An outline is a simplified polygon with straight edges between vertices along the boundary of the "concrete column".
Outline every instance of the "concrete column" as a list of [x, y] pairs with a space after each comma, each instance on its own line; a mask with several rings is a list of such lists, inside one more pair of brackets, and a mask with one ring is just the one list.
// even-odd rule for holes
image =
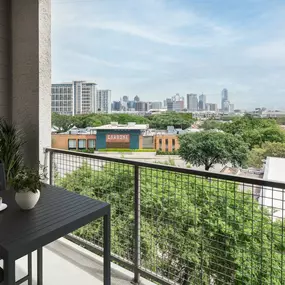
[[0, 117], [4, 117], [5, 119], [10, 120], [11, 111], [10, 107], [10, 72], [9, 74], [10, 68], [10, 50], [9, 52], [10, 44], [10, 9], [9, 0], [1, 0], [0, 3]]
[[11, 0], [11, 52], [12, 58], [11, 62], [12, 78], [11, 88], [12, 100], [11, 104], [12, 112], [12, 121], [25, 132], [27, 142], [24, 150], [26, 164], [34, 165], [40, 161], [43, 163], [44, 156], [43, 151], [43, 147], [49, 147], [51, 143], [51, 75], [51, 7], [50, 0]]

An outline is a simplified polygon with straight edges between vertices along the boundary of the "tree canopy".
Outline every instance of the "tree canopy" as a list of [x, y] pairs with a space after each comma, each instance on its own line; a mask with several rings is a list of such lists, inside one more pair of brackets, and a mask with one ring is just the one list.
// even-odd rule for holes
[[52, 113], [52, 125], [59, 133], [61, 132], [65, 132], [67, 131], [75, 125], [74, 120], [75, 119], [71, 116], [65, 115], [60, 115], [56, 113]]
[[272, 119], [267, 119], [255, 118], [249, 115], [239, 118], [233, 119], [232, 122], [225, 123], [221, 125], [221, 129], [226, 132], [235, 135], [240, 135], [243, 140], [248, 144], [250, 149], [254, 148], [256, 146], [262, 147], [260, 146], [265, 142], [285, 142], [285, 133], [276, 122], [276, 120]]
[[273, 142], [267, 142], [262, 145], [262, 147], [257, 147], [251, 150], [250, 155], [249, 153], [248, 165], [252, 167], [261, 168], [262, 168], [264, 160], [268, 157], [276, 157], [285, 158], [285, 143]]
[[166, 129], [168, 125], [169, 126], [173, 126], [176, 128], [180, 128], [185, 129], [189, 127], [193, 124], [194, 121], [192, 117], [192, 114], [186, 113], [169, 112], [165, 112], [165, 113], [150, 116], [149, 118], [150, 122], [150, 126], [151, 128], [162, 129]]
[[226, 163], [230, 163], [234, 166], [240, 166], [244, 165], [247, 159], [248, 149], [247, 145], [237, 136], [221, 132], [213, 131], [204, 131], [196, 133], [190, 133], [182, 135], [179, 138], [180, 146], [179, 153], [182, 158], [186, 161], [196, 166], [204, 166], [207, 171], [215, 165], [213, 164], [220, 164], [225, 165]]
[[[282, 274], [285, 270], [285, 263], [283, 259], [283, 253], [285, 249], [283, 240], [284, 230], [280, 221], [273, 221], [270, 212], [265, 208], [260, 206], [252, 194], [243, 187], [239, 188], [238, 184], [216, 179], [210, 180], [197, 176], [142, 167], [140, 171], [141, 207], [140, 238], [141, 254], [141, 266], [181, 285], [200, 284], [204, 285], [213, 284], [217, 285], [228, 284], [249, 284], [253, 285], [266, 284], [283, 284]], [[112, 205], [111, 219], [112, 231], [112, 252], [125, 259], [133, 260], [134, 228], [134, 171], [132, 167], [120, 164], [106, 162], [99, 168], [83, 163], [81, 167], [63, 177], [58, 176], [54, 183], [67, 189], [86, 196], [108, 202]], [[94, 222], [76, 231], [77, 235], [92, 242], [102, 245], [102, 223]]]
[[218, 129], [218, 130], [222, 128], [222, 125], [223, 123], [216, 120], [209, 119], [204, 121], [203, 122], [200, 126], [201, 129], [207, 130], [211, 130]]
[[78, 128], [95, 127], [111, 123], [112, 122], [117, 122], [120, 124], [126, 124], [129, 122], [134, 122], [138, 124], [149, 124], [151, 128], [164, 129], [168, 126], [172, 126], [184, 129], [190, 127], [194, 121], [191, 114], [184, 113], [168, 112], [163, 113], [155, 115], [151, 115], [146, 117], [137, 115], [127, 114], [91, 114], [70, 116], [66, 115], [62, 115], [54, 113], [52, 115], [52, 125], [60, 132], [65, 132], [75, 125]]

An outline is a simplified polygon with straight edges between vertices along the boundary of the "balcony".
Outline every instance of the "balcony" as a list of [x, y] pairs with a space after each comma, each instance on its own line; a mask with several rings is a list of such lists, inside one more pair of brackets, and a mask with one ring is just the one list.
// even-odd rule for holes
[[[285, 283], [284, 238], [283, 214], [284, 210], [285, 184], [261, 180], [180, 168], [157, 164], [152, 164], [62, 150], [46, 149], [46, 156], [49, 156], [50, 166], [50, 183], [89, 197], [110, 202], [112, 210], [112, 257], [114, 262], [129, 269], [133, 273], [132, 280], [139, 281], [141, 277], [160, 284], [263, 284], [281, 284]], [[67, 238], [97, 254], [102, 254], [101, 223], [96, 222], [78, 230]]]
[[[26, 162], [32, 165], [40, 161], [50, 166], [50, 183], [87, 196], [109, 202], [112, 207], [112, 234], [113, 284], [128, 284], [130, 280], [147, 282], [143, 277], [156, 283], [165, 285], [174, 284], [186, 285], [193, 284], [285, 284], [284, 231], [284, 196], [285, 184], [255, 179], [210, 173], [161, 165], [157, 165], [57, 150], [47, 149], [44, 157], [42, 149], [50, 146], [50, 88], [51, 84], [50, 53], [50, 24], [51, 12], [49, 0], [0, 0], [0, 114], [14, 123], [25, 132], [27, 143], [24, 150]], [[79, 230], [67, 237], [78, 245], [64, 244], [59, 240], [45, 248], [45, 284], [101, 284], [102, 270], [100, 259], [93, 254], [102, 254], [102, 224], [96, 222]], [[25, 260], [21, 259], [17, 268], [19, 276], [25, 272]], [[53, 278], [55, 274], [59, 281], [55, 283]]]
[[[75, 285], [79, 284], [90, 285], [99, 285], [103, 284], [102, 278], [103, 276], [103, 262], [102, 258], [79, 246], [65, 239], [61, 239], [50, 244], [44, 248], [44, 284], [47, 285], [62, 284]], [[115, 264], [112, 264], [112, 284], [117, 285], [131, 284], [133, 277], [131, 272]], [[17, 261], [17, 267], [16, 276], [18, 281], [27, 274], [27, 258], [24, 257]], [[141, 285], [150, 285], [154, 284], [144, 279], [143, 279]], [[36, 277], [34, 273], [33, 284], [36, 284]], [[35, 263], [34, 261], [33, 272], [35, 273], [36, 271]], [[36, 260], [36, 255], [34, 252], [33, 259]], [[27, 282], [22, 284], [27, 285]]]

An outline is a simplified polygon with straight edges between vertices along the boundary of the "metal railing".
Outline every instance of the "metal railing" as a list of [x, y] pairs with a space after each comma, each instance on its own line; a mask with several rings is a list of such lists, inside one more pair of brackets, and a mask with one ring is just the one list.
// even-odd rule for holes
[[[284, 219], [285, 184], [276, 182], [174, 167], [162, 164], [155, 164], [55, 149], [45, 149], [50, 156], [50, 183], [84, 195], [111, 203], [112, 213], [112, 257], [114, 261], [126, 267], [134, 272], [134, 282], [138, 283], [141, 275], [159, 284], [179, 284], [183, 285], [194, 284], [285, 284], [285, 264]], [[102, 253], [102, 224], [96, 222], [77, 231], [69, 238], [95, 252]]]

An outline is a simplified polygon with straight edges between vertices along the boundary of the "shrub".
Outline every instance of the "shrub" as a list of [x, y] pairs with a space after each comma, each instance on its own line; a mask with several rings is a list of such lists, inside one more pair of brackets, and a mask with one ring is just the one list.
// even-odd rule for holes
[[170, 151], [163, 151], [159, 150], [155, 153], [158, 155], [179, 155], [179, 154], [178, 150]]
[[113, 148], [109, 148], [107, 149], [100, 149], [97, 151], [102, 152], [156, 152], [156, 150], [154, 149], [127, 149]]

